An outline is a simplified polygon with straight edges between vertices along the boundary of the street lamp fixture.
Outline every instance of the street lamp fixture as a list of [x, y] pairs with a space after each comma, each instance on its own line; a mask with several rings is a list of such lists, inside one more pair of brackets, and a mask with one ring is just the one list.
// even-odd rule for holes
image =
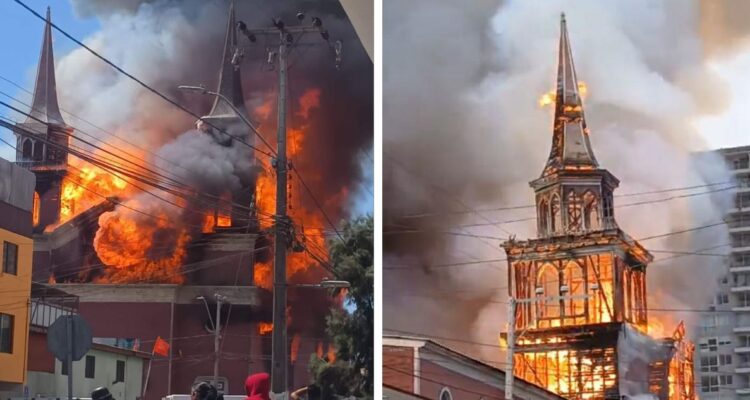
[[287, 287], [291, 287], [312, 288], [331, 289], [340, 288], [350, 288], [351, 286], [350, 282], [341, 280], [331, 280], [323, 279], [320, 283], [310, 284], [288, 284]]
[[247, 126], [256, 133], [259, 134], [254, 124], [249, 121], [239, 109], [236, 108], [228, 98], [220, 93], [208, 90], [204, 86], [180, 85], [178, 89], [186, 91], [195, 92], [199, 93], [203, 95], [209, 95], [217, 97], [224, 101]]

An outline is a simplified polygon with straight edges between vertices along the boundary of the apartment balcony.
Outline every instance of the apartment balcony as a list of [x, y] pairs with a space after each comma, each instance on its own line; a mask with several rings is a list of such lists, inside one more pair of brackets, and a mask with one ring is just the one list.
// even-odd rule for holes
[[737, 334], [748, 333], [750, 333], [750, 322], [746, 323], [743, 323], [738, 321], [737, 324], [738, 326], [733, 327], [733, 332]]
[[735, 266], [731, 266], [730, 268], [730, 272], [738, 273], [743, 272], [750, 272], [750, 265], [739, 265]]
[[735, 390], [736, 394], [741, 395], [750, 395], [750, 387], [744, 387], [742, 388], [738, 388]]
[[[746, 285], [744, 285], [738, 286], [740, 285], [729, 288], [732, 293], [735, 293], [746, 292], [750, 291], [750, 286]], [[743, 309], [745, 308], [750, 308], [750, 307], [733, 307], [732, 310], [735, 311], [747, 311]]]
[[734, 352], [739, 354], [742, 353], [750, 353], [750, 347], [736, 347], [734, 350]]
[[735, 368], [735, 373], [740, 374], [746, 374], [750, 373], [750, 364], [746, 363], [742, 363], [744, 364], [737, 365]]
[[737, 253], [750, 252], [750, 244], [742, 243], [737, 246], [734, 244], [731, 245], [733, 246], [730, 251], [733, 253]]

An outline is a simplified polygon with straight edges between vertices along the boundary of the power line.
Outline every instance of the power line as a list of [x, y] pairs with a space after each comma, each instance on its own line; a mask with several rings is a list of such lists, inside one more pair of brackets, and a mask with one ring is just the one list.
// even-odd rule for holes
[[[645, 195], [665, 193], [669, 192], [689, 190], [701, 188], [717, 186], [729, 184], [734, 184], [734, 182], [717, 182], [704, 184], [670, 188], [650, 191], [637, 192], [617, 195], [613, 196], [616, 198], [621, 197], [631, 197]], [[473, 213], [473, 210], [466, 210], [464, 211], [449, 211], [437, 213], [424, 213], [403, 215], [395, 218], [403, 219], [420, 218], [432, 217], [456, 214], [466, 214]], [[481, 212], [490, 212], [505, 211], [523, 209], [535, 208], [537, 204], [526, 204], [524, 205], [497, 207], [475, 210]]]
[[46, 20], [43, 16], [32, 9], [20, 0], [13, 0], [18, 4], [27, 10], [35, 16], [46, 23], [48, 23], [59, 32], [78, 45], [85, 49], [90, 53], [116, 70], [126, 76], [154, 94], [188, 114], [210, 126], [220, 132], [236, 140], [244, 145], [249, 147], [258, 152], [271, 158], [275, 156], [275, 151], [255, 129], [251, 127], [252, 131], [270, 148], [271, 154], [248, 143], [238, 136], [231, 134], [225, 130], [218, 127], [186, 108], [160, 92], [124, 70], [120, 67], [60, 28], [55, 24]]

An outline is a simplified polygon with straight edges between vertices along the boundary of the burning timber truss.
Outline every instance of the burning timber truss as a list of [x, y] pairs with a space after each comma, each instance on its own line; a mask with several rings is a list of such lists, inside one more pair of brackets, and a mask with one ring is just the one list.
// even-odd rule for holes
[[694, 345], [686, 339], [684, 324], [679, 324], [672, 337], [656, 339], [648, 335], [646, 276], [647, 265], [653, 258], [647, 250], [618, 227], [614, 214], [613, 192], [620, 183], [610, 172], [599, 167], [591, 146], [575, 72], [564, 15], [561, 22], [557, 89], [551, 153], [541, 176], [530, 183], [536, 194], [538, 238], [524, 241], [512, 239], [502, 244], [508, 256], [509, 270], [508, 283], [511, 308], [513, 335], [507, 335], [514, 375], [570, 399], [612, 399], [648, 395], [658, 399], [679, 400], [695, 400], [693, 370]]

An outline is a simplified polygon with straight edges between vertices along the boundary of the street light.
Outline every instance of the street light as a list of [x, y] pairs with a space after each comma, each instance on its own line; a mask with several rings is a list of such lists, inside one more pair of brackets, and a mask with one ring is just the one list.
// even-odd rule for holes
[[212, 319], [211, 313], [206, 300], [204, 296], [200, 296], [196, 297], [196, 300], [202, 300], [205, 306], [214, 330], [214, 349], [215, 355], [214, 364], [213, 383], [214, 387], [218, 388], [218, 375], [220, 355], [219, 352], [219, 347], [221, 327], [221, 315], [220, 317], [222, 303], [226, 301], [226, 297], [215, 292], [214, 296], [216, 300], [216, 322]]
[[342, 288], [350, 288], [351, 286], [350, 282], [341, 280], [331, 280], [323, 279], [320, 283], [312, 284], [290, 284], [286, 286], [289, 287], [315, 288], [327, 289]]
[[226, 102], [239, 118], [255, 132], [257, 133], [257, 129], [243, 114], [240, 110], [236, 108], [228, 98], [220, 93], [208, 90], [204, 86], [200, 86], [180, 85], [178, 89], [186, 91], [196, 92], [204, 95], [208, 95], [215, 96]]

